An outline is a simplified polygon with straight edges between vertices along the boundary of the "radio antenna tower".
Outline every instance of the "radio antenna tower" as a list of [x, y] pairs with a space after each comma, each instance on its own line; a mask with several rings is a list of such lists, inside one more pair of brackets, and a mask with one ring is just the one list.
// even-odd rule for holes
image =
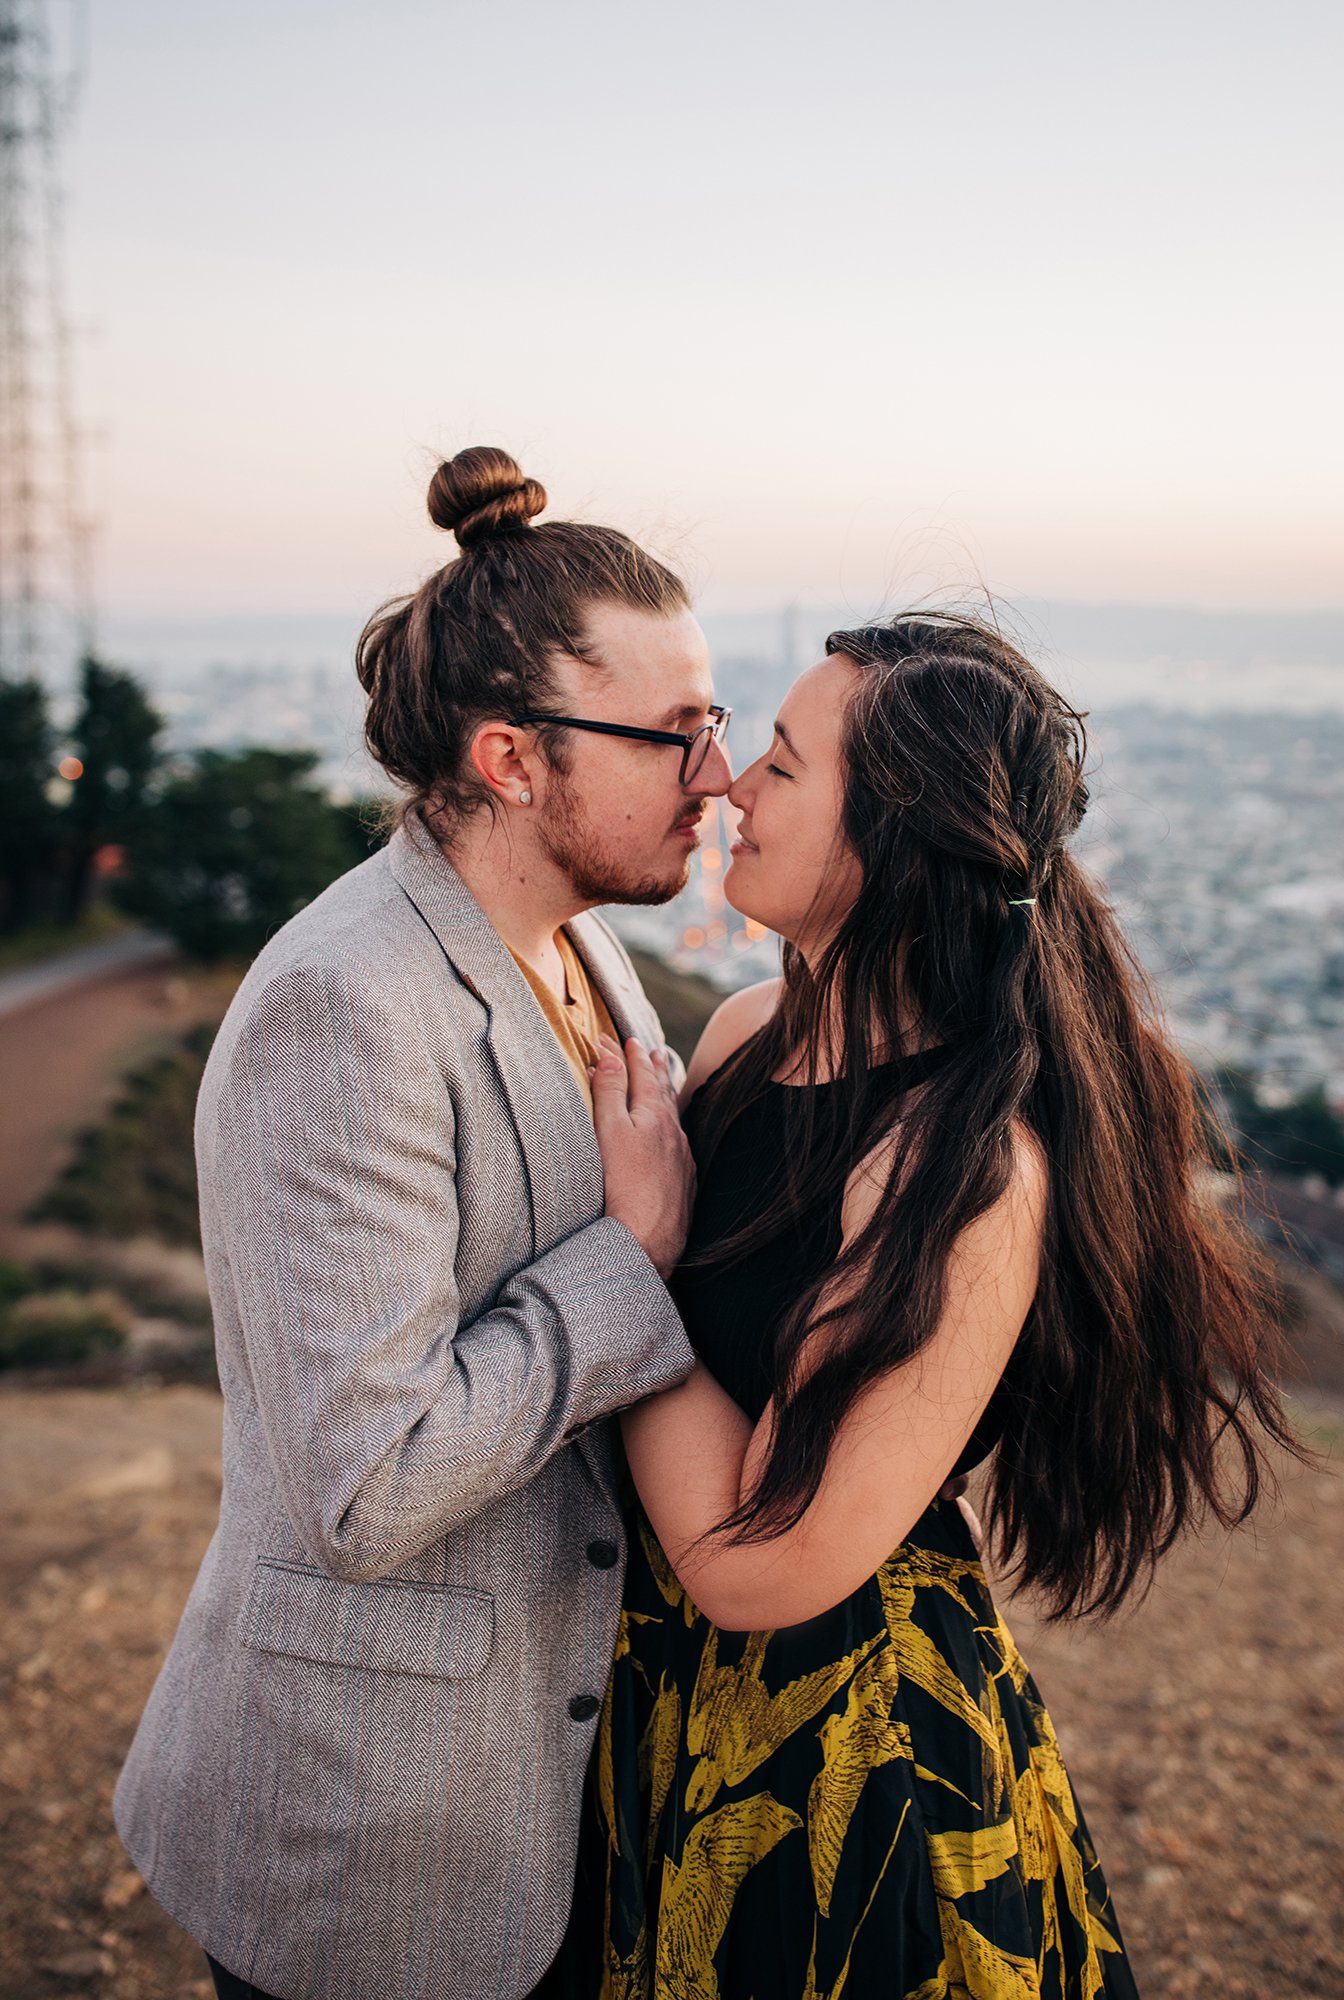
[[76, 655], [91, 650], [94, 638], [89, 523], [81, 511], [80, 442], [73, 405], [72, 340], [64, 302], [64, 192], [60, 177], [60, 152], [82, 81], [86, 12], [81, 0], [70, 0], [62, 12], [67, 52], [57, 61], [47, 0], [0, 0], [0, 672], [15, 677], [67, 674]]

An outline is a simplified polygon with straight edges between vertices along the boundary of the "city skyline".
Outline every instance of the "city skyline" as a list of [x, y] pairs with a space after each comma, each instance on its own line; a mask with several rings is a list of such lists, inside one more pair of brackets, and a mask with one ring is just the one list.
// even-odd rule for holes
[[[1267, 1100], [1284, 1101], [1319, 1082], [1344, 1107], [1344, 824], [1338, 812], [1338, 773], [1344, 758], [1344, 702], [1311, 697], [1334, 677], [1303, 669], [1303, 706], [1230, 705], [1198, 682], [1182, 698], [1168, 674], [1136, 686], [1090, 716], [1087, 770], [1092, 802], [1074, 851], [1113, 897], [1124, 928], [1155, 978], [1167, 1019], [1194, 1061], [1209, 1072], [1225, 1064], [1252, 1074]], [[171, 750], [237, 750], [250, 743], [317, 752], [321, 777], [343, 801], [381, 787], [383, 781], [359, 746], [360, 708], [353, 682], [332, 663], [284, 674], [222, 665], [168, 674], [149, 689], [165, 716]], [[775, 939], [725, 904], [722, 883], [736, 812], [713, 801], [687, 891], [668, 905], [607, 912], [627, 940], [728, 987], [771, 974], [777, 964]], [[721, 691], [734, 705], [731, 746], [738, 769], [764, 743], [790, 668], [784, 660], [724, 660]]]

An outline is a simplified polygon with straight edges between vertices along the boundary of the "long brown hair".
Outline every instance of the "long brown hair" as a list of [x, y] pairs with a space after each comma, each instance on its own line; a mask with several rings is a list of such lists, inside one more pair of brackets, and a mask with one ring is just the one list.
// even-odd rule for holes
[[[1056, 1613], [1113, 1610], [1184, 1529], [1209, 1512], [1226, 1526], [1245, 1519], [1265, 1484], [1268, 1439], [1301, 1454], [1271, 1377], [1277, 1347], [1268, 1264], [1234, 1216], [1208, 1198], [1211, 1140], [1190, 1068], [1160, 1028], [1149, 988], [1098, 889], [1067, 851], [1087, 804], [1083, 720], [994, 627], [967, 616], [907, 615], [827, 640], [863, 670], [845, 715], [842, 834], [862, 865], [861, 891], [816, 965], [786, 945], [781, 999], [772, 1020], [708, 1083], [702, 1111], [707, 1146], [785, 1063], [816, 1079], [824, 1054], [835, 1079], [821, 1120], [809, 1089], [783, 1093], [793, 1127], [763, 1220], [720, 1250], [729, 1260], [788, 1226], [803, 1196], [838, 1200], [851, 1169], [901, 1118], [900, 1163], [865, 1231], [795, 1307], [777, 1341], [777, 1429], [759, 1484], [723, 1526], [745, 1541], [767, 1541], [794, 1525], [815, 1495], [840, 1423], [866, 1384], [920, 1352], [939, 1324], [951, 1245], [1008, 1187], [1018, 1124], [1034, 1133], [1048, 1165], [1048, 1215], [1038, 1291], [999, 1391], [1005, 1421], [989, 1477], [989, 1519], [1002, 1555]], [[925, 1084], [901, 1105], [882, 1092], [880, 1065], [910, 1045], [909, 1021], [946, 1053]], [[827, 1328], [827, 1356], [804, 1380], [797, 1363], [807, 1332]]]
[[[357, 672], [369, 697], [364, 733], [370, 753], [405, 790], [402, 811], [427, 807], [449, 821], [491, 802], [467, 760], [467, 748], [480, 722], [545, 709], [553, 698], [552, 667], [558, 654], [586, 659], [585, 618], [595, 603], [617, 603], [665, 616], [685, 608], [689, 600], [683, 581], [617, 529], [563, 521], [529, 525], [548, 503], [545, 490], [498, 447], [469, 447], [436, 468], [426, 502], [435, 525], [454, 534], [462, 554], [429, 577], [417, 592], [384, 605], [367, 623], [356, 648]], [[555, 767], [564, 769], [564, 732], [540, 729], [541, 749]]]

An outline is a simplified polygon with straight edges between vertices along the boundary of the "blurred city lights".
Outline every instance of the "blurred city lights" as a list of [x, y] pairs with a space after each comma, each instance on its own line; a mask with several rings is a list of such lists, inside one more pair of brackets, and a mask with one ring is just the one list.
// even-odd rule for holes
[[[698, 959], [709, 968], [737, 955], [748, 953], [770, 935], [766, 927], [753, 919], [746, 919], [733, 909], [725, 894], [724, 883], [728, 862], [727, 846], [737, 817], [737, 810], [718, 797], [708, 801], [704, 829], [707, 843], [693, 858], [687, 897], [699, 918], [681, 931], [677, 948], [678, 955]], [[741, 972], [728, 977], [741, 979]]]
[[72, 783], [82, 777], [84, 773], [84, 764], [80, 759], [74, 756], [66, 756], [60, 760], [57, 768], [61, 778]]

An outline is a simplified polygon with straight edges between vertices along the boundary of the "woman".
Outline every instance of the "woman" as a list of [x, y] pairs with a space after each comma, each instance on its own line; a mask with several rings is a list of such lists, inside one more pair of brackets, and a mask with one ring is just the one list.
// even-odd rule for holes
[[[1191, 1520], [1241, 1521], [1260, 1492], [1267, 1440], [1296, 1449], [1269, 1377], [1265, 1276], [1249, 1241], [1199, 1194], [1206, 1139], [1185, 1065], [1146, 1014], [1140, 980], [1109, 912], [1067, 849], [1086, 807], [1081, 720], [995, 630], [966, 618], [907, 617], [833, 637], [784, 702], [770, 748], [731, 788], [742, 821], [724, 887], [732, 905], [783, 936], [783, 977], [726, 1000], [706, 1029], [687, 1078], [684, 1113], [700, 1179], [691, 1239], [674, 1287], [701, 1363], [686, 1384], [626, 1412], [622, 1428], [641, 1509], [590, 1791], [575, 1915], [558, 1974], [570, 1991], [639, 2000], [758, 2000], [1133, 1995], [1118, 1926], [1044, 1706], [990, 1597], [964, 1517], [939, 1490], [992, 1452], [987, 1509], [1004, 1557], [1058, 1614], [1114, 1611]], [[608, 1044], [594, 1077], [599, 1137], [608, 1143], [626, 1109], [624, 1057]]]

